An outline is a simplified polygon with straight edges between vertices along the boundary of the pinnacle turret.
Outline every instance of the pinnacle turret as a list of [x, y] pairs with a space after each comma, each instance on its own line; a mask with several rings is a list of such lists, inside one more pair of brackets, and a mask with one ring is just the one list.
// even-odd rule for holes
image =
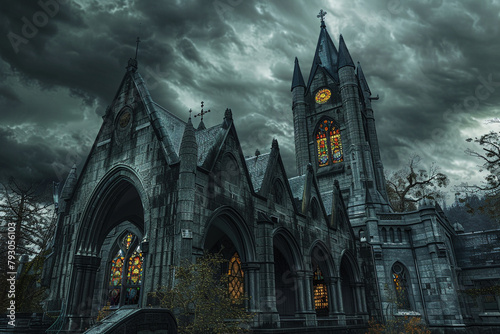
[[368, 93], [368, 96], [372, 95], [369, 87], [362, 69], [360, 64], [358, 61], [357, 72], [357, 76], [359, 81], [360, 87], [362, 91]]
[[196, 141], [195, 130], [190, 117], [186, 124], [179, 151], [179, 156], [181, 163], [181, 171], [188, 171], [193, 172], [196, 167], [196, 163], [197, 157], [198, 146]]
[[297, 57], [295, 57], [295, 63], [291, 88], [292, 91], [295, 87], [305, 87], [305, 83], [302, 75]]
[[61, 192], [61, 199], [68, 199], [70, 198], [72, 194], [77, 181], [77, 175], [76, 171], [77, 167], [75, 163], [71, 169], [67, 177]]
[[354, 63], [348, 50], [342, 35], [340, 35], [339, 45], [338, 62], [338, 69], [340, 69], [343, 67], [348, 66], [355, 67]]

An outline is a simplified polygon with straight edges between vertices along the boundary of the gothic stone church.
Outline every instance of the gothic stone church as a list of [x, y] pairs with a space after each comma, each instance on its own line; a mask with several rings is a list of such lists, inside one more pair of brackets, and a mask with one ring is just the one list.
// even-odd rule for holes
[[481, 239], [465, 234], [459, 224], [451, 224], [437, 205], [424, 201], [415, 212], [393, 213], [388, 203], [369, 86], [359, 63], [355, 65], [341, 35], [337, 48], [330, 37], [321, 14], [321, 27], [310, 73], [306, 83], [296, 58], [291, 89], [290, 121], [294, 125], [297, 177], [288, 178], [282, 161], [278, 141], [273, 140], [270, 151], [248, 157], [243, 155], [233, 118], [238, 114], [228, 109], [219, 125], [207, 129], [202, 121], [196, 129], [190, 120], [180, 119], [153, 101], [134, 58], [130, 60], [125, 75], [105, 116], [103, 124], [82, 170], [72, 169], [61, 192], [56, 235], [43, 279], [51, 290], [45, 305], [47, 311], [62, 312], [57, 324], [62, 331], [78, 332], [92, 326], [98, 311], [108, 303], [116, 310], [146, 309], [151, 303], [148, 293], [173, 283], [174, 268], [186, 259], [193, 261], [207, 251], [222, 250], [230, 268], [230, 293], [250, 295], [246, 308], [256, 314], [252, 326], [256, 332], [327, 332], [365, 328], [370, 317], [381, 319], [404, 315], [419, 316], [436, 332], [474, 332], [500, 322], [499, 304], [495, 296], [473, 298], [459, 292], [469, 287], [479, 287], [500, 277], [498, 248], [490, 247], [485, 254], [478, 253], [482, 245], [500, 238], [500, 232]]

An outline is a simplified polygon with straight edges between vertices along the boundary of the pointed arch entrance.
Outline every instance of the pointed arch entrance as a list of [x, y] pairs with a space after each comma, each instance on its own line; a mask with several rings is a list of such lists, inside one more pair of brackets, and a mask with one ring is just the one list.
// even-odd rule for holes
[[273, 242], [274, 264], [276, 308], [280, 317], [280, 321], [285, 321], [289, 318], [294, 318], [313, 313], [312, 308], [312, 294], [309, 285], [308, 277], [303, 264], [299, 248], [293, 236], [284, 228], [279, 228], [274, 232]]
[[366, 303], [364, 289], [364, 284], [361, 280], [358, 266], [354, 256], [352, 256], [350, 252], [346, 251], [343, 255], [341, 259], [339, 271], [340, 279], [340, 288], [342, 296], [342, 309], [347, 318], [361, 315], [365, 315], [367, 311], [366, 308]]
[[228, 262], [223, 264], [222, 271], [224, 274], [228, 274], [228, 287], [230, 295], [236, 298], [243, 295], [250, 297], [246, 305], [249, 311], [255, 311], [258, 298], [258, 285], [257, 272], [258, 266], [255, 262], [255, 250], [253, 237], [249, 231], [247, 226], [243, 219], [233, 208], [226, 206], [216, 210], [207, 224], [202, 242], [202, 249], [214, 253], [220, 253]]
[[[69, 328], [85, 328], [96, 315], [99, 308], [105, 306], [113, 292], [110, 285], [116, 283], [119, 288], [115, 295], [116, 308], [126, 304], [142, 304], [142, 286], [144, 282], [144, 267], [145, 257], [140, 247], [146, 228], [146, 222], [149, 216], [149, 205], [147, 196], [137, 176], [126, 167], [117, 167], [107, 174], [94, 191], [84, 211], [77, 235], [66, 314], [69, 320], [68, 324]], [[128, 248], [122, 245], [118, 246], [118, 242], [124, 242], [128, 234], [132, 235]], [[115, 282], [111, 276], [113, 268], [116, 276]], [[131, 233], [125, 233], [127, 228]], [[115, 242], [114, 247], [110, 241]], [[119, 250], [123, 252], [120, 257]]]
[[324, 317], [337, 312], [337, 300], [334, 273], [334, 266], [332, 257], [323, 243], [318, 241], [313, 246], [311, 252], [311, 262], [313, 274], [312, 280], [312, 284], [314, 304], [314, 309], [318, 317]]

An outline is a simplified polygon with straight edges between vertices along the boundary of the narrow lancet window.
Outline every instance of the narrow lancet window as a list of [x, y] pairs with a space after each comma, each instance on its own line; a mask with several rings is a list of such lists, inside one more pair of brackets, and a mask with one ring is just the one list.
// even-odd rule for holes
[[342, 140], [341, 142], [340, 130], [336, 127], [334, 122], [330, 120], [323, 120], [320, 124], [316, 134], [317, 154], [319, 167], [323, 167], [332, 164], [338, 163], [343, 161]]

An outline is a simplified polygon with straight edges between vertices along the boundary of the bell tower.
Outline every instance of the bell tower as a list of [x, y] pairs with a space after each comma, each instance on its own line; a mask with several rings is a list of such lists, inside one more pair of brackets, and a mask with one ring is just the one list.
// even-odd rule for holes
[[[303, 175], [309, 162], [313, 166], [324, 200], [329, 199], [334, 180], [338, 180], [343, 197], [347, 205], [352, 225], [361, 224], [369, 206], [379, 212], [391, 211], [388, 204], [385, 182], [374, 121], [371, 92], [360, 65], [355, 66], [342, 35], [339, 37], [338, 50], [329, 35], [324, 19], [326, 13], [322, 9], [317, 17], [321, 19], [320, 32], [309, 76], [306, 84], [302, 76], [298, 60], [296, 57], [291, 88], [296, 152], [296, 163], [298, 175]], [[325, 207], [330, 206], [325, 202]]]

